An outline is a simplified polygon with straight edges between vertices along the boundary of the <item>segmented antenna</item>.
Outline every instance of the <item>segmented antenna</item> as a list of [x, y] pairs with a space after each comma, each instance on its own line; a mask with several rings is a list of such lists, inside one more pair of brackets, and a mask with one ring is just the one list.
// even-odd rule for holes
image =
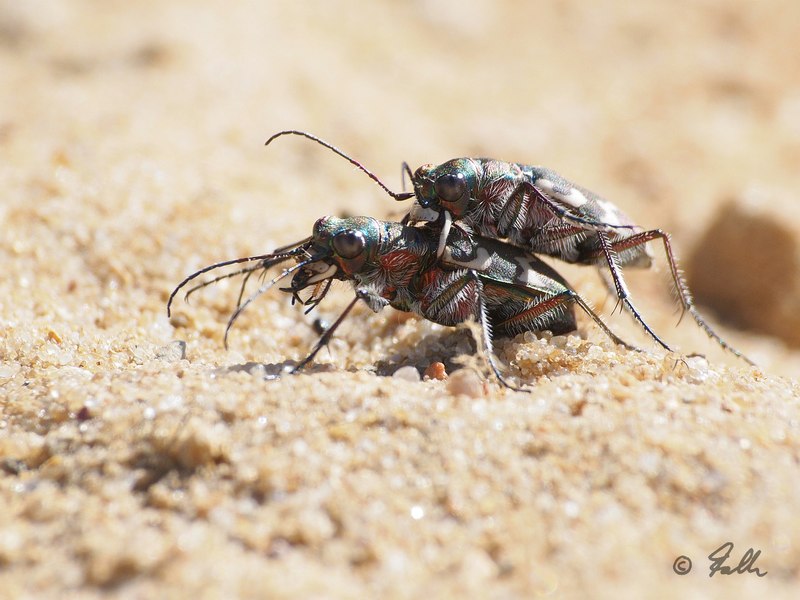
[[220, 276], [190, 288], [186, 295], [186, 300], [194, 292], [224, 279], [241, 274], [247, 274], [248, 279], [253, 270], [268, 269], [307, 251], [305, 247], [313, 238], [309, 237], [293, 244], [284, 246], [272, 253], [260, 255], [244, 257], [215, 263], [199, 270], [184, 278], [172, 292], [169, 297], [167, 304], [167, 315], [171, 317], [171, 306], [178, 292], [188, 284], [202, 275], [211, 271], [232, 265], [258, 261], [258, 265], [254, 267], [247, 267], [233, 273]]
[[389, 195], [397, 201], [404, 201], [412, 198], [416, 195], [411, 192], [407, 192], [397, 193], [390, 190], [378, 177], [359, 162], [349, 156], [341, 150], [329, 143], [310, 133], [298, 130], [284, 130], [273, 135], [265, 142], [265, 146], [270, 144], [274, 140], [279, 137], [286, 135], [296, 135], [304, 137], [313, 141], [332, 151], [349, 162], [362, 171], [375, 182]]
[[413, 184], [414, 179], [413, 174], [410, 167], [406, 161], [403, 161], [401, 168], [401, 174], [402, 188], [405, 192], [406, 176], [408, 176], [409, 181]]

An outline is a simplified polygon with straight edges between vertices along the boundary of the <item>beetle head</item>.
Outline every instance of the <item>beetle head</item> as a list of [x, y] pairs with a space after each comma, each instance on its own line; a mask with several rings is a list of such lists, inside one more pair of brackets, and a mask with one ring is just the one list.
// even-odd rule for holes
[[374, 258], [380, 239], [380, 229], [375, 219], [364, 217], [341, 218], [335, 217], [324, 217], [315, 222], [309, 254], [314, 260], [305, 266], [294, 275], [290, 290], [296, 292], [331, 278], [343, 280], [350, 279]]
[[438, 166], [430, 165], [423, 165], [416, 170], [413, 177], [413, 184], [418, 203], [423, 209], [446, 210], [456, 218], [462, 217], [468, 210], [472, 191], [477, 185], [477, 173], [475, 167], [469, 159], [461, 158], [448, 161]]

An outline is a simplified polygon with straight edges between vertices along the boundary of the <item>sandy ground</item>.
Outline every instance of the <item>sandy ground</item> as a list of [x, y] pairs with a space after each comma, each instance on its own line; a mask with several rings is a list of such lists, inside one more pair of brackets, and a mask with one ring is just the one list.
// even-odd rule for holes
[[[759, 194], [778, 227], [797, 227], [800, 150], [800, 4], [793, 0], [630, 3], [621, 1], [540, 3], [427, 1], [407, 2], [16, 2], [0, 1], [0, 443], [0, 598], [471, 597], [790, 597], [800, 584], [800, 385], [796, 329], [782, 314], [797, 314], [796, 235], [773, 257], [770, 234], [751, 244], [752, 224], [742, 217], [732, 242], [706, 236], [725, 203]], [[659, 274], [630, 272], [629, 286], [649, 323], [688, 358], [660, 353], [612, 303], [593, 270], [556, 265], [622, 336], [647, 348], [646, 354], [617, 350], [584, 318], [577, 337], [522, 336], [497, 343], [498, 360], [532, 392], [512, 393], [466, 369], [453, 375], [459, 356], [470, 353], [469, 331], [444, 328], [389, 310], [375, 316], [359, 306], [308, 374], [265, 380], [276, 365], [302, 358], [315, 341], [314, 313], [306, 317], [277, 290], [263, 296], [238, 321], [226, 352], [221, 337], [237, 293], [236, 283], [208, 288], [166, 318], [166, 296], [185, 275], [211, 262], [266, 251], [307, 236], [318, 216], [348, 213], [395, 219], [404, 210], [346, 162], [297, 138], [262, 147], [267, 136], [283, 128], [305, 128], [347, 149], [398, 190], [401, 160], [416, 165], [462, 156], [487, 156], [549, 166], [612, 199], [642, 225], [669, 230], [693, 280], [715, 277], [714, 291], [746, 288], [733, 297], [756, 317], [738, 321], [730, 302], [704, 312], [726, 338], [760, 364], [756, 369], [724, 353], [687, 319], [678, 328], [662, 262]], [[709, 554], [729, 540], [736, 545], [727, 564], [734, 568], [749, 547], [762, 552], [753, 565], [768, 574], [709, 575]], [[422, 370], [438, 359], [448, 364], [449, 381], [419, 381], [390, 375], [409, 364]], [[344, 285], [317, 310], [329, 322], [347, 304], [349, 290]], [[682, 577], [672, 571], [679, 554], [692, 558], [693, 570]], [[771, 269], [767, 278], [743, 271], [748, 259]], [[762, 303], [776, 296], [790, 308], [780, 314]], [[702, 271], [708, 260], [736, 256], [745, 256]]]

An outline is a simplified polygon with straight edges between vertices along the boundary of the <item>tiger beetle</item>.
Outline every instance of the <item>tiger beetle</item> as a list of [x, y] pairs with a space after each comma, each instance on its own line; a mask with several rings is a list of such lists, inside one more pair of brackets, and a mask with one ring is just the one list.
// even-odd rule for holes
[[[510, 389], [521, 389], [509, 384], [502, 375], [492, 354], [493, 336], [511, 336], [521, 332], [548, 329], [557, 335], [576, 330], [574, 306], [579, 306], [615, 343], [636, 350], [615, 335], [555, 270], [525, 250], [494, 239], [468, 235], [457, 228], [452, 228], [441, 256], [437, 257], [440, 233], [436, 226], [429, 224], [413, 226], [366, 217], [323, 217], [315, 223], [312, 236], [268, 254], [241, 258], [212, 264], [186, 277], [171, 293], [167, 306], [168, 315], [178, 292], [201, 275], [229, 265], [247, 265], [192, 286], [186, 293], [186, 298], [196, 291], [221, 280], [239, 275], [244, 276], [235, 309], [227, 323], [224, 339], [226, 348], [229, 331], [238, 317], [252, 301], [277, 283], [291, 276], [290, 285], [279, 290], [292, 294], [292, 303], [299, 302], [310, 312], [323, 300], [334, 280], [350, 281], [355, 291], [355, 297], [337, 319], [325, 330], [312, 350], [291, 372], [296, 372], [312, 361], [360, 299], [376, 313], [388, 305], [401, 311], [414, 313], [441, 325], [454, 326], [473, 318], [480, 325], [482, 341], [477, 340], [499, 382]], [[293, 260], [295, 264], [283, 270], [244, 300], [244, 291], [250, 276]], [[299, 294], [310, 287], [311, 293], [304, 301]]]
[[[393, 192], [375, 175], [360, 163], [333, 145], [309, 133], [297, 130], [287, 130], [276, 133], [267, 140], [266, 144], [283, 135], [297, 135], [307, 138], [331, 150], [364, 172], [395, 200], [401, 201], [414, 198], [414, 205], [402, 222], [434, 221], [440, 223], [440, 237], [436, 256], [441, 256], [453, 223], [481, 236], [505, 240], [528, 251], [554, 257], [569, 263], [597, 266], [604, 282], [645, 331], [667, 351], [671, 349], [650, 327], [633, 304], [622, 274], [622, 267], [650, 268], [654, 259], [647, 242], [662, 240], [676, 294], [681, 307], [681, 319], [687, 311], [702, 329], [724, 349], [750, 364], [755, 364], [718, 335], [696, 308], [690, 291], [681, 274], [668, 233], [660, 229], [645, 230], [637, 225], [615, 205], [589, 190], [572, 183], [548, 168], [481, 158], [456, 158], [439, 165], [425, 164], [412, 173], [407, 163], [403, 163], [403, 173], [411, 179], [414, 192]], [[603, 266], [609, 268], [611, 283], [607, 278]]]

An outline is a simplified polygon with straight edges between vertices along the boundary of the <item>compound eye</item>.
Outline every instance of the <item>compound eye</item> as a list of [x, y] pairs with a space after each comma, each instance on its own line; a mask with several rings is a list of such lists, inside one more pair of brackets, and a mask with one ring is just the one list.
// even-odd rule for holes
[[360, 255], [364, 250], [366, 242], [362, 232], [354, 230], [346, 230], [335, 235], [332, 240], [333, 248], [337, 255], [345, 259], [352, 259]]
[[462, 173], [456, 174], [446, 174], [439, 177], [435, 180], [434, 188], [437, 195], [442, 200], [446, 202], [455, 202], [463, 196], [466, 190], [466, 181]]

